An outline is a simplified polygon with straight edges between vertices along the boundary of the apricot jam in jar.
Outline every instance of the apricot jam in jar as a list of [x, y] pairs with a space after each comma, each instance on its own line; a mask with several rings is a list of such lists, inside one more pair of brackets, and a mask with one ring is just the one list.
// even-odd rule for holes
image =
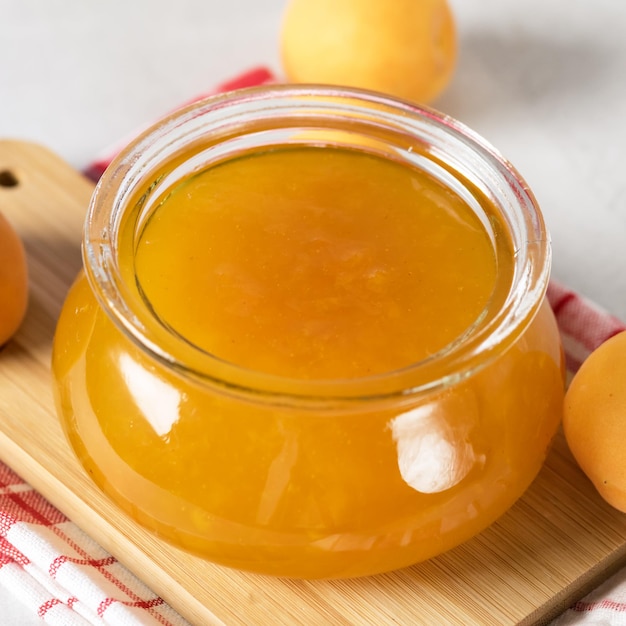
[[104, 174], [93, 195], [83, 235], [84, 269], [69, 292], [58, 326], [52, 355], [58, 410], [70, 443], [94, 482], [131, 517], [166, 541], [218, 564], [274, 575], [306, 578], [363, 576], [407, 566], [442, 553], [484, 530], [519, 498], [539, 472], [561, 418], [563, 363], [558, 331], [544, 297], [549, 275], [550, 248], [543, 219], [523, 179], [493, 148], [459, 123], [437, 113], [371, 93], [332, 88], [275, 86], [230, 93], [190, 106], [159, 123], [126, 148]]

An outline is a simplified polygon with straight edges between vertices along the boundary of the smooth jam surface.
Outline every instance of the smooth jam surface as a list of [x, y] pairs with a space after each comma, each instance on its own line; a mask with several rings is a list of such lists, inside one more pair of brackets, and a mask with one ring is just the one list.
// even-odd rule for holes
[[428, 175], [389, 160], [347, 150], [310, 148], [273, 151], [232, 161], [191, 178], [171, 193], [144, 227], [136, 252], [136, 276], [144, 295], [157, 316], [188, 341], [221, 358], [247, 368], [295, 378], [342, 378], [384, 373], [416, 363], [442, 349], [474, 323], [485, 306], [495, 285], [496, 265], [493, 245], [482, 223], [466, 203]]
[[[481, 531], [512, 505], [538, 473], [559, 422], [563, 390], [561, 349], [554, 319], [545, 303], [527, 330], [491, 365], [445, 389], [411, 401], [370, 403], [366, 400], [331, 409], [257, 401], [189, 380], [149, 357], [119, 331], [99, 305], [82, 274], [69, 294], [58, 325], [53, 360], [58, 407], [70, 442], [96, 483], [130, 515], [168, 541], [224, 565], [283, 576], [338, 577], [366, 575], [406, 566], [439, 554]], [[401, 368], [441, 350], [474, 323], [492, 298], [497, 272], [507, 271], [507, 258], [495, 258], [493, 241], [482, 223], [459, 197], [425, 174], [407, 166], [354, 151], [312, 148], [273, 151], [231, 161], [185, 181], [168, 195], [142, 227], [131, 255], [124, 259], [147, 306], [161, 322], [192, 345], [244, 367], [301, 380], [360, 377]]]

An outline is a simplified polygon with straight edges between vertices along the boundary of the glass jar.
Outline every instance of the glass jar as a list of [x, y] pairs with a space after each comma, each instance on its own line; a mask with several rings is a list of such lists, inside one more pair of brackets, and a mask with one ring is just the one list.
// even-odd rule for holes
[[[374, 93], [337, 88], [273, 86], [235, 92], [197, 103], [160, 122], [128, 146], [106, 171], [95, 190], [86, 221], [83, 245], [84, 269], [71, 289], [58, 323], [52, 355], [57, 409], [72, 447], [94, 482], [131, 517], [163, 539], [214, 562], [241, 569], [282, 576], [311, 578], [364, 576], [406, 566], [434, 557], [479, 533], [512, 506], [538, 474], [560, 421], [563, 390], [563, 361], [558, 329], [544, 297], [549, 277], [550, 249], [544, 222], [531, 192], [514, 168], [480, 137], [449, 117]], [[248, 367], [206, 351], [157, 315], [137, 278], [137, 249], [147, 225], [180, 182], [245, 155], [261, 155], [294, 146], [322, 150], [340, 149], [373, 156], [423, 173], [467, 205], [479, 221], [493, 249], [496, 275], [485, 305], [466, 328], [440, 349], [407, 365], [374, 374], [332, 378], [292, 377]], [[175, 223], [164, 237], [185, 237]], [[193, 288], [183, 306], [195, 306]]]

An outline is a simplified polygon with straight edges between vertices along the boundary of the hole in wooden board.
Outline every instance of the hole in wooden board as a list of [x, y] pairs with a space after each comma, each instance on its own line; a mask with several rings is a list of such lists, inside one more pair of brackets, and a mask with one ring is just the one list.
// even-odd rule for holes
[[10, 170], [0, 170], [0, 187], [10, 188], [15, 187], [19, 185], [19, 181], [16, 175]]

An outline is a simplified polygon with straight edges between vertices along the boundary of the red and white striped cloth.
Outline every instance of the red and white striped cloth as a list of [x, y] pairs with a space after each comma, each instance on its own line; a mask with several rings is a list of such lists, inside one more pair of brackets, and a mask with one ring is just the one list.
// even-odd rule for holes
[[549, 286], [547, 296], [556, 318], [560, 331], [566, 357], [567, 367], [571, 373], [576, 372], [589, 353], [609, 338], [626, 329], [626, 323], [596, 306], [591, 302], [575, 292], [552, 280]]
[[91, 624], [122, 626], [142, 625], [181, 626], [189, 624], [184, 619], [99, 545], [36, 492], [6, 465], [0, 462], [0, 583], [36, 613], [45, 623], [57, 626], [85, 626]]
[[[184, 626], [187, 622], [122, 565], [28, 485], [8, 467], [0, 462], [0, 582], [46, 623], [57, 626], [82, 626], [91, 624], [121, 626], [141, 626], [145, 625]], [[574, 292], [552, 281], [549, 288], [548, 297], [561, 331], [569, 370], [574, 372], [590, 352], [607, 339], [626, 328], [624, 323]], [[555, 622], [554, 626], [626, 624], [626, 568], [568, 610]], [[221, 85], [210, 93], [276, 82], [275, 76], [266, 68], [260, 67], [246, 72]], [[123, 143], [97, 159], [84, 170], [86, 175], [96, 181]]]

